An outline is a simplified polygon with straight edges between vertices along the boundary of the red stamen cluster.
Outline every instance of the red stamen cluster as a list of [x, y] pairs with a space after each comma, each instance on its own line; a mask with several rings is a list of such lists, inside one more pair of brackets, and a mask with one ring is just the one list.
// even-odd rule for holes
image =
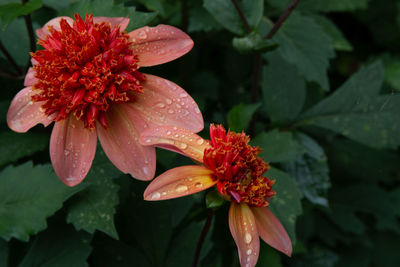
[[256, 207], [267, 206], [270, 197], [276, 194], [271, 188], [275, 181], [261, 175], [269, 169], [269, 165], [261, 158], [257, 156], [262, 150], [257, 147], [253, 147], [249, 145], [250, 138], [243, 133], [227, 132], [222, 125], [215, 126], [211, 124], [210, 128], [211, 148], [205, 149], [203, 161], [206, 167], [214, 171], [214, 177], [218, 180], [217, 187], [218, 192], [232, 201], [239, 203], [243, 202]]
[[60, 22], [61, 31], [57, 31], [53, 27], [49, 27], [50, 33], [45, 40], [39, 40], [39, 44], [46, 49], [30, 54], [35, 61], [34, 66], [35, 76], [38, 80], [33, 88], [39, 92], [32, 97], [32, 101], [46, 101], [42, 107], [47, 115], [57, 114], [55, 120], [59, 121], [64, 119], [72, 113], [85, 123], [85, 128], [94, 129], [96, 120], [104, 127], [108, 127], [105, 114], [112, 102], [118, 103], [132, 101], [133, 96], [128, 92], [144, 92], [141, 83], [145, 79], [144, 75], [137, 71], [138, 67], [138, 59], [131, 49], [128, 35], [117, 26], [113, 27], [108, 22], [94, 23], [92, 15], [86, 15], [84, 22], [77, 13], [72, 28], [64, 18]]

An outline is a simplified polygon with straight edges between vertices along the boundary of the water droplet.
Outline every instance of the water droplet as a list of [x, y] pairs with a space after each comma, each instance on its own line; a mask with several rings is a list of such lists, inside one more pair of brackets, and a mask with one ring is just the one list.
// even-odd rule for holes
[[188, 96], [188, 94], [186, 93], [180, 93], [179, 97], [182, 97], [183, 98]]
[[161, 196], [162, 195], [158, 192], [156, 192], [152, 194], [151, 198], [152, 200], [159, 199]]
[[147, 36], [146, 32], [142, 30], [142, 31], [139, 32], [138, 37], [138, 38], [142, 39], [146, 39], [147, 37]]
[[155, 107], [160, 108], [164, 108], [165, 106], [165, 104], [160, 102], [161, 103], [157, 103], [155, 106]]
[[174, 125], [173, 130], [177, 130], [177, 127], [175, 126]]
[[167, 135], [171, 135], [171, 131], [167, 131], [166, 135], [167, 133]]
[[198, 182], [196, 184], [195, 182], [195, 187], [198, 188], [202, 187], [204, 185], [202, 183]]
[[245, 243], [248, 244], [252, 241], [252, 236], [248, 233], [246, 233], [245, 236]]
[[181, 143], [180, 146], [181, 149], [185, 149], [189, 146], [185, 143]]
[[198, 107], [197, 107], [194, 109], [195, 113], [200, 114], [200, 111]]
[[169, 114], [173, 114], [174, 112], [174, 110], [173, 109], [169, 109], [168, 112]]
[[165, 100], [168, 105], [172, 104], [172, 100], [168, 98], [165, 99]]
[[[147, 167], [143, 167], [142, 169], [144, 174], [147, 175], [149, 174], [149, 168]], [[147, 163], [148, 163], [148, 162], [147, 161]]]
[[204, 143], [204, 139], [201, 138], [197, 140], [197, 144], [200, 145], [202, 145]]
[[180, 193], [184, 192], [188, 190], [188, 187], [187, 186], [182, 184], [178, 184], [176, 187], [175, 191], [178, 193]]
[[146, 143], [150, 143], [151, 141], [151, 139], [146, 139], [145, 141]]
[[246, 252], [247, 255], [251, 255], [252, 251], [251, 249], [248, 249]]
[[160, 194], [163, 196], [165, 196], [167, 193], [165, 191]]
[[176, 102], [176, 106], [179, 110], [181, 107], [181, 105], [177, 103]]

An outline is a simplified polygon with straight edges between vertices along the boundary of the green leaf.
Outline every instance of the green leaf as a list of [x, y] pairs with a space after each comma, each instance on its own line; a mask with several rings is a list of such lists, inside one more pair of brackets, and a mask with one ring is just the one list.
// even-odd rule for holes
[[233, 131], [240, 132], [238, 131], [246, 130], [251, 120], [253, 115], [258, 108], [259, 108], [261, 104], [257, 103], [258, 104], [240, 104], [234, 107], [229, 111], [227, 120], [228, 122], [228, 127]]
[[253, 32], [248, 35], [244, 37], [239, 38], [237, 37], [233, 38], [232, 44], [234, 48], [235, 48], [240, 52], [244, 53], [249, 52], [265, 52], [270, 51], [275, 49], [279, 46], [278, 45], [270, 40], [267, 40], [262, 37], [256, 32], [253, 31]]
[[[19, 18], [11, 22], [5, 30], [1, 32], [0, 36], [0, 40], [9, 53], [14, 59], [19, 66], [23, 66], [26, 65], [29, 59], [29, 37], [24, 20], [25, 19]], [[1, 52], [0, 57], [7, 59]], [[21, 88], [16, 88], [13, 90], [19, 90]], [[4, 23], [0, 24], [4, 27]], [[17, 91], [15, 91], [16, 95]]]
[[216, 209], [223, 205], [225, 202], [225, 198], [224, 200], [216, 190], [211, 190], [213, 191], [209, 191], [206, 195], [206, 207], [209, 209]]
[[30, 0], [24, 4], [20, 3], [9, 3], [1, 5], [0, 6], [0, 18], [2, 21], [3, 26], [3, 30], [9, 24], [16, 18], [20, 16], [27, 15], [38, 9], [42, 7], [42, 0]]
[[[235, 34], [240, 35], [244, 35], [246, 32], [244, 28], [243, 23], [240, 18], [231, 0], [203, 0], [203, 5], [214, 18], [225, 28]], [[263, 12], [263, 0], [256, 0], [248, 1], [242, 0], [244, 1], [238, 1], [241, 9], [249, 25], [254, 28], [258, 25], [261, 19]]]
[[7, 240], [13, 237], [22, 241], [29, 241], [29, 235], [35, 234], [47, 227], [46, 222], [46, 218], [52, 215], [62, 207], [62, 203], [71, 196], [82, 189], [82, 186], [71, 188], [64, 185], [53, 172], [51, 165], [40, 165], [33, 167], [31, 161], [16, 167], [11, 166], [3, 170], [0, 174], [0, 236]]
[[268, 53], [266, 57], [269, 63], [266, 67], [263, 68], [262, 79], [261, 83], [263, 94], [264, 105], [272, 122], [275, 123], [288, 123], [295, 119], [302, 109], [306, 96], [306, 84], [303, 78], [298, 73], [297, 69], [292, 65], [284, 61], [276, 51], [272, 53]]
[[269, 132], [263, 132], [258, 135], [252, 140], [252, 144], [259, 146], [263, 150], [261, 155], [269, 162], [279, 162], [292, 161], [297, 159], [297, 157], [304, 153], [304, 151], [291, 132], [280, 132], [276, 129]]
[[322, 1], [318, 0], [304, 0], [300, 2], [299, 7], [300, 9], [310, 11], [332, 12], [345, 11], [353, 11], [359, 9], [366, 9], [368, 6], [368, 2], [371, 0], [326, 0]]
[[190, 1], [191, 4], [189, 8], [189, 19], [188, 32], [208, 31], [221, 29], [220, 25], [214, 18], [203, 6], [201, 1]]
[[43, 150], [47, 147], [49, 140], [48, 136], [42, 134], [30, 132], [22, 134], [9, 131], [5, 132], [0, 132], [0, 146], [3, 150], [8, 152], [0, 154], [0, 165], [4, 165], [4, 164], [17, 161], [17, 160]]
[[275, 168], [271, 168], [271, 169], [267, 171], [265, 175], [272, 179], [276, 179], [276, 182], [273, 187], [273, 190], [276, 191], [276, 196], [272, 197], [269, 206], [271, 210], [277, 217], [280, 221], [288, 233], [291, 239], [292, 243], [296, 243], [296, 233], [295, 235], [296, 217], [302, 213], [301, 196], [296, 184], [292, 178], [286, 173]]
[[338, 27], [330, 20], [324, 16], [315, 14], [313, 14], [312, 17], [314, 20], [316, 22], [324, 29], [325, 33], [329, 35], [333, 42], [332, 44], [334, 48], [335, 49], [341, 51], [352, 51], [353, 49], [352, 45], [349, 42], [345, 37]]
[[103, 151], [97, 153], [91, 169], [83, 183], [87, 187], [75, 197], [68, 210], [67, 222], [73, 224], [78, 231], [82, 229], [92, 234], [93, 234], [95, 230], [100, 230], [118, 240], [118, 235], [114, 225], [114, 215], [116, 211], [115, 208], [119, 202], [118, 194], [119, 186], [114, 183], [113, 179], [122, 173], [114, 167], [112, 163], [108, 160]]
[[330, 96], [321, 101], [301, 116], [304, 120], [297, 125], [314, 125], [334, 131], [354, 140], [369, 146], [379, 148], [396, 148], [400, 143], [400, 123], [398, 120], [398, 115], [400, 111], [400, 95], [378, 95], [381, 86], [383, 81], [384, 73], [382, 63], [374, 63], [363, 68], [355, 74], [343, 85]]
[[298, 257], [298, 258], [294, 266], [321, 267], [332, 267], [337, 266], [336, 263], [338, 262], [339, 258], [338, 254], [328, 249], [322, 248], [316, 248], [303, 255]]
[[128, 17], [130, 20], [129, 24], [126, 30], [128, 32], [133, 30], [144, 26], [151, 22], [158, 14], [155, 12], [142, 12], [136, 11], [136, 7], [127, 7], [122, 4], [116, 4], [112, 1], [106, 0], [84, 0], [80, 1], [77, 1], [75, 5], [71, 6], [74, 7], [61, 12], [61, 14], [66, 14], [73, 17], [74, 13], [79, 13], [83, 18], [87, 13], [96, 16], [119, 17]]
[[265, 266], [274, 267], [282, 267], [281, 258], [279, 252], [278, 252], [274, 249], [261, 240], [260, 241], [260, 247], [259, 256], [256, 267], [261, 267]]
[[[334, 50], [331, 39], [325, 32], [322, 27], [315, 22], [312, 18], [305, 16], [298, 12], [294, 11], [280, 29], [273, 37], [272, 40], [279, 44], [279, 48], [277, 50], [284, 60], [296, 66], [302, 75], [304, 75], [307, 80], [316, 82], [321, 85], [322, 88], [327, 91], [329, 90], [329, 86], [327, 74], [327, 69], [329, 65], [329, 59], [334, 56]], [[259, 28], [261, 35], [266, 35], [274, 24], [268, 19], [264, 17], [261, 22]]]
[[397, 61], [392, 60], [394, 61], [389, 62], [386, 64], [385, 65], [385, 79], [396, 91], [400, 91], [400, 60], [395, 60]]
[[326, 198], [328, 190], [330, 186], [329, 169], [327, 162], [327, 158], [323, 149], [317, 142], [305, 134], [297, 133], [296, 138], [303, 147], [305, 151], [304, 155], [299, 156], [296, 161], [285, 163], [283, 165], [284, 170], [287, 171], [296, 182], [301, 193], [311, 202], [318, 205], [328, 206], [328, 202]]
[[33, 267], [37, 266], [44, 267], [51, 267], [55, 266], [62, 267], [67, 267], [71, 266], [82, 267], [88, 266], [86, 260], [91, 252], [92, 249], [90, 245], [91, 237], [88, 233], [74, 231], [71, 227], [65, 227], [61, 228], [51, 228], [38, 235], [33, 242], [28, 252], [18, 267]]
[[1, 239], [0, 240], [0, 266], [8, 266], [9, 248], [9, 246], [7, 242]]

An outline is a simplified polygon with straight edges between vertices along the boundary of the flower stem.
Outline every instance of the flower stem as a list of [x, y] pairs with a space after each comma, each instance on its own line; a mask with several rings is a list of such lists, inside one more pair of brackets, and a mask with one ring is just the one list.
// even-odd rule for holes
[[231, 0], [240, 18], [247, 33], [250, 33], [251, 31], [251, 29], [248, 23], [246, 18], [243, 13], [237, 1], [238, 0]]
[[22, 73], [21, 69], [20, 68], [14, 59], [4, 46], [0, 40], [0, 49], [7, 59], [11, 64], [13, 66], [17, 73], [17, 75], [21, 75]]
[[204, 242], [206, 236], [210, 228], [213, 217], [214, 212], [211, 208], [210, 210], [209, 208], [207, 218], [204, 226], [197, 244], [196, 251], [195, 253], [193, 262], [192, 267], [196, 267], [199, 259], [202, 246]]
[[291, 13], [295, 8], [299, 2], [301, 0], [293, 0], [289, 5], [282, 15], [280, 16], [278, 20], [273, 27], [264, 38], [264, 39], [268, 39], [272, 38], [289, 16]]

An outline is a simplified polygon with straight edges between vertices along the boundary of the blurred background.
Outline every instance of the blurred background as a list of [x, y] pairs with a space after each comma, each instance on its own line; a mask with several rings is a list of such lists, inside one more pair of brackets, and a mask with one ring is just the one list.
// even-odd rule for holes
[[[10, 101], [23, 86], [23, 80], [30, 63], [29, 52], [42, 49], [30, 33], [55, 17], [91, 14], [110, 17], [130, 17], [129, 31], [147, 25], [168, 24], [178, 27], [190, 35], [195, 44], [191, 52], [173, 62], [141, 70], [173, 81], [186, 90], [200, 106], [205, 122], [205, 129], [199, 134], [208, 139], [209, 123], [220, 123], [234, 131], [245, 131], [252, 137], [252, 144], [263, 149], [263, 156], [273, 167], [264, 175], [277, 180], [274, 189], [278, 194], [271, 200], [270, 207], [288, 231], [294, 246], [293, 255], [290, 259], [262, 242], [257, 266], [390, 267], [400, 266], [400, 153], [400, 2], [395, 0], [301, 0], [284, 23], [272, 37], [267, 35], [293, 1], [289, 0], [68, 0], [34, 0], [24, 1], [0, 0], [0, 266], [191, 266], [198, 241], [210, 207], [216, 211], [201, 251], [198, 266], [239, 266], [237, 250], [228, 226], [228, 203], [217, 203], [212, 190], [180, 199], [153, 203], [143, 202], [143, 192], [148, 183], [138, 181], [118, 171], [109, 161], [99, 146], [92, 169], [82, 184], [70, 189], [59, 181], [50, 164], [48, 143], [52, 127], [37, 126], [24, 134], [13, 133], [7, 126], [6, 116]], [[157, 175], [176, 166], [190, 165], [191, 161], [178, 154], [157, 149]], [[233, 2], [237, 2], [244, 19], [240, 15]]]

